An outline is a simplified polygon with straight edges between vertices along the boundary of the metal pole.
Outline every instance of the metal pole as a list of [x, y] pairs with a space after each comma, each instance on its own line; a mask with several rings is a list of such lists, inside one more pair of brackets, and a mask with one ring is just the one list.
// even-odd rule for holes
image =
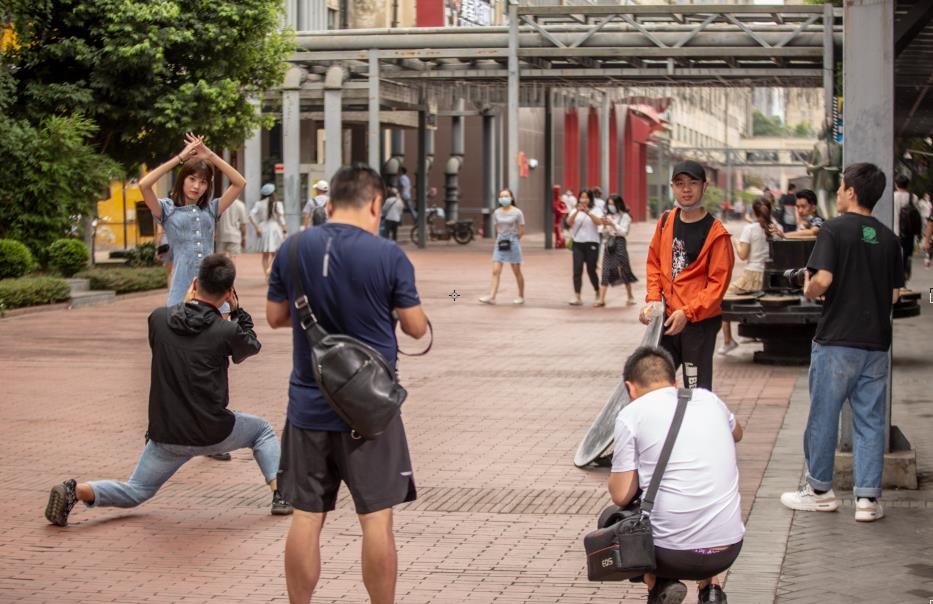
[[[252, 210], [255, 203], [259, 200], [262, 176], [261, 165], [261, 128], [257, 128], [246, 140], [244, 144], [244, 175], [247, 182], [244, 194], [248, 213]], [[248, 237], [247, 244], [249, 250], [255, 249], [258, 238], [253, 228], [247, 228]], [[249, 101], [258, 115], [262, 112], [259, 100], [254, 97]]]
[[611, 193], [609, 185], [609, 134], [610, 130], [609, 123], [611, 103], [608, 94], [604, 94], [602, 100], [600, 108], [600, 185], [603, 192], [604, 201], [608, 196]]
[[833, 6], [828, 3], [824, 5], [823, 26], [823, 78], [824, 100], [824, 124], [828, 127], [832, 124], [834, 93], [834, 43], [833, 28], [835, 19]]
[[342, 165], [342, 149], [343, 145], [342, 126], [342, 90], [344, 70], [340, 67], [335, 65], [329, 68], [325, 82], [324, 99], [325, 145], [325, 179], [329, 180]]
[[303, 75], [299, 68], [290, 68], [282, 88], [282, 152], [284, 172], [284, 189], [283, 193], [286, 227], [289, 232], [298, 232], [301, 222], [300, 189], [300, 85]]
[[380, 88], [379, 59], [376, 50], [369, 50], [369, 82], [368, 117], [368, 160], [370, 167], [380, 170]]
[[495, 159], [496, 155], [494, 147], [495, 138], [494, 133], [495, 115], [488, 113], [482, 116], [483, 136], [483, 171], [483, 229], [484, 237], [490, 237], [492, 228], [492, 215], [494, 199], [496, 195], [495, 170]]
[[520, 179], [518, 162], [519, 146], [519, 92], [520, 88], [518, 56], [518, 4], [516, 0], [509, 0], [509, 44], [508, 67], [508, 136], [507, 145], [508, 149], [507, 158], [509, 187], [517, 199], [519, 195], [519, 185]]
[[455, 221], [459, 219], [459, 207], [460, 193], [459, 174], [464, 161], [464, 119], [463, 114], [465, 106], [465, 101], [462, 97], [455, 101], [455, 109], [457, 115], [452, 116], [451, 135], [451, 154], [445, 167], [445, 194], [446, 220]]
[[553, 249], [553, 232], [554, 214], [552, 202], [554, 181], [553, 174], [553, 118], [552, 113], [553, 105], [552, 101], [553, 95], [553, 89], [549, 88], [546, 90], [544, 111], [545, 115], [544, 134], [544, 159], [545, 193], [544, 197], [545, 207], [545, 249]]
[[127, 211], [126, 188], [126, 183], [125, 178], [122, 182], [122, 201], [123, 231], [124, 249], [128, 249]]
[[416, 177], [416, 186], [418, 237], [417, 246], [423, 250], [426, 246], [426, 231], [427, 227], [426, 206], [427, 164], [426, 160], [427, 132], [426, 118], [427, 108], [423, 105], [418, 112], [418, 167]]
[[[883, 170], [888, 183], [873, 212], [881, 223], [891, 229], [895, 219], [891, 185], [894, 173], [894, 128], [892, 108], [894, 104], [894, 3], [874, 0], [848, 0], [844, 10], [844, 38], [851, 43], [844, 44], [843, 67], [844, 124], [848, 125], [843, 142], [843, 166], [859, 162], [871, 162]], [[886, 411], [885, 452], [890, 452], [891, 414], [891, 375], [889, 362]], [[852, 425], [851, 417], [847, 420], [843, 418], [840, 428], [841, 440], [848, 439], [851, 443]]]

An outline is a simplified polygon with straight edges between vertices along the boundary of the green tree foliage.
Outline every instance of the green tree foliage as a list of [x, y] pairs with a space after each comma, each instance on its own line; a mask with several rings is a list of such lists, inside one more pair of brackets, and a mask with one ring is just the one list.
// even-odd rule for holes
[[12, 66], [17, 88], [13, 112], [37, 124], [51, 115], [83, 114], [98, 126], [90, 138], [96, 149], [120, 162], [128, 173], [141, 164], [163, 160], [179, 149], [187, 130], [204, 134], [214, 148], [238, 146], [261, 122], [247, 99], [281, 83], [287, 66], [285, 60], [293, 48], [290, 33], [278, 30], [283, 3], [276, 0], [7, 0], [17, 42], [6, 49], [4, 61]]
[[6, 67], [0, 67], [0, 236], [15, 239], [27, 245], [38, 260], [44, 263], [49, 244], [67, 234], [74, 224], [75, 216], [88, 213], [93, 203], [115, 171], [115, 164], [107, 157], [98, 153], [85, 142], [97, 132], [94, 123], [79, 114], [68, 116], [46, 115], [36, 124], [10, 114], [10, 105], [14, 96], [12, 75]]
[[777, 116], [768, 116], [756, 110], [753, 113], [753, 136], [760, 136], [787, 137], [799, 137], [803, 138], [815, 136], [815, 134], [811, 125], [806, 122], [799, 123], [793, 127], [784, 124], [781, 118]]

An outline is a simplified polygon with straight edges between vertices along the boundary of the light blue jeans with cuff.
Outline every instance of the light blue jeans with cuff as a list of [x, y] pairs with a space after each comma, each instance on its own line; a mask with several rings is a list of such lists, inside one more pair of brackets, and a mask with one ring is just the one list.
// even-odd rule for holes
[[888, 371], [890, 364], [888, 351], [875, 351], [843, 346], [825, 345], [812, 342], [809, 375], [810, 410], [804, 438], [804, 450], [808, 469], [806, 479], [814, 489], [826, 491], [831, 489], [840, 415], [843, 403], [849, 399], [854, 421], [853, 440], [854, 497], [879, 497], [881, 493], [886, 420], [885, 413]]
[[261, 417], [235, 412], [235, 424], [229, 436], [217, 444], [206, 446], [189, 446], [158, 443], [152, 440], [148, 441], [133, 473], [127, 483], [111, 480], [88, 482], [95, 495], [95, 501], [87, 507], [112, 507], [129, 508], [137, 506], [154, 496], [165, 482], [183, 465], [193, 457], [229, 452], [237, 449], [251, 448], [267, 484], [276, 478], [280, 459], [280, 443], [269, 423]]

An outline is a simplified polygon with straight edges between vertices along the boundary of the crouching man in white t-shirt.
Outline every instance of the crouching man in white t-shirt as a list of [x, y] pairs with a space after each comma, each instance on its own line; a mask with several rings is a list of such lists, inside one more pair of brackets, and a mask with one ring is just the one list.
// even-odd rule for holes
[[[724, 403], [712, 392], [699, 388], [694, 390], [658, 490], [650, 519], [654, 537], [657, 568], [654, 574], [646, 574], [643, 579], [649, 589], [648, 604], [678, 604], [686, 597], [687, 589], [680, 579], [698, 581], [699, 603], [726, 603], [726, 597], [718, 583], [717, 575], [728, 569], [738, 557], [745, 531], [742, 521], [735, 444], [742, 438], [742, 429]], [[616, 419], [612, 468], [608, 485], [613, 504], [623, 507], [635, 499], [639, 489], [647, 490], [677, 406], [674, 362], [667, 351], [654, 347], [639, 347], [626, 361], [622, 375], [633, 402], [621, 410]]]

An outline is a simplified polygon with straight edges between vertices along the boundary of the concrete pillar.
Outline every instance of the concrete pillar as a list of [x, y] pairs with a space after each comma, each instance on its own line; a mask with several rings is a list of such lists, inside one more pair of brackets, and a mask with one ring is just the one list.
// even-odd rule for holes
[[343, 161], [342, 110], [342, 89], [345, 76], [345, 71], [341, 66], [333, 65], [328, 68], [325, 80], [324, 91], [325, 145], [325, 180], [329, 180], [341, 166]]
[[378, 170], [380, 166], [380, 90], [379, 59], [375, 50], [369, 50], [369, 87], [368, 110], [368, 162], [371, 167]]
[[[874, 216], [889, 228], [895, 219], [893, 204], [892, 186], [894, 173], [894, 45], [894, 3], [875, 0], [847, 0], [844, 11], [845, 41], [843, 63], [844, 122], [847, 126], [843, 143], [843, 166], [859, 162], [871, 162], [883, 170], [887, 179], [887, 185], [873, 212]], [[840, 443], [851, 443], [852, 423], [850, 414], [842, 417], [840, 428]], [[891, 382], [889, 369], [886, 417], [887, 427], [891, 427]], [[890, 451], [890, 428], [886, 432], [885, 450]]]
[[416, 180], [416, 211], [417, 215], [418, 237], [417, 246], [422, 249], [426, 247], [426, 231], [427, 227], [426, 210], [427, 165], [426, 156], [426, 150], [428, 145], [427, 136], [427, 109], [423, 106], [418, 113], [418, 156]]
[[608, 199], [608, 195], [612, 192], [610, 188], [609, 168], [610, 164], [610, 151], [609, 147], [610, 133], [610, 112], [611, 104], [608, 94], [604, 94], [601, 102], [599, 119], [600, 127], [599, 139], [600, 153], [600, 186], [603, 192], [604, 199]]
[[[463, 98], [455, 100], [455, 110], [458, 114], [452, 115], [451, 136], [451, 154], [445, 167], [445, 205], [447, 220], [459, 220], [459, 208], [460, 190], [459, 175], [464, 159], [464, 118], [462, 114], [464, 110], [465, 102]], [[431, 149], [433, 156], [433, 142], [432, 140]]]
[[492, 233], [492, 213], [495, 209], [496, 185], [495, 179], [496, 175], [495, 164], [496, 153], [495, 148], [495, 135], [494, 131], [495, 121], [495, 114], [487, 113], [482, 116], [483, 139], [483, 162], [482, 166], [483, 180], [483, 227], [484, 237], [490, 237]]
[[516, 0], [509, 0], [509, 43], [508, 66], [508, 123], [507, 158], [509, 187], [518, 200], [520, 178], [518, 161], [519, 147], [519, 94], [520, 88], [518, 50], [518, 4]]
[[[261, 151], [261, 129], [257, 128], [250, 137], [245, 140], [244, 147], [244, 176], [247, 182], [244, 193], [244, 200], [248, 211], [251, 211], [255, 203], [259, 200], [262, 174], [261, 167], [262, 156]], [[249, 250], [257, 250], [258, 239], [253, 228], [247, 228], [247, 246]], [[253, 98], [249, 101], [255, 108], [257, 113], [261, 113], [261, 106], [258, 99]]]
[[824, 100], [824, 125], [829, 126], [832, 122], [834, 98], [834, 43], [833, 39], [834, 11], [833, 6], [828, 3], [824, 5], [823, 26], [824, 30], [823, 35], [823, 78]]
[[300, 186], [300, 87], [304, 77], [304, 73], [300, 68], [292, 67], [287, 72], [282, 88], [282, 154], [284, 170], [283, 191], [279, 192], [279, 197], [283, 202], [285, 212], [286, 228], [291, 233], [298, 232], [301, 223]]

